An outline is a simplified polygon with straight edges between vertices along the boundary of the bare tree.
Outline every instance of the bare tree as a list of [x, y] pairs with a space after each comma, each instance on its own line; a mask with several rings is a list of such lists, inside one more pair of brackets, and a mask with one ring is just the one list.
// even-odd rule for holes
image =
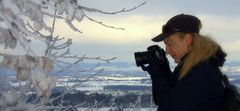
[[[76, 0], [0, 0], [0, 43], [6, 50], [10, 49], [14, 49], [19, 46], [25, 50], [25, 53], [21, 55], [0, 52], [0, 55], [3, 59], [0, 65], [3, 68], [8, 68], [16, 71], [16, 78], [18, 82], [18, 89], [11, 86], [6, 79], [2, 79], [4, 84], [7, 88], [6, 90], [1, 92], [0, 103], [0, 110], [3, 111], [22, 110], [27, 111], [39, 111], [52, 109], [55, 110], [66, 109], [73, 106], [55, 106], [51, 105], [53, 101], [63, 96], [81, 83], [76, 84], [68, 89], [65, 93], [55, 98], [49, 98], [51, 91], [56, 85], [57, 78], [49, 74], [55, 69], [60, 69], [53, 75], [60, 74], [67, 70], [77, 74], [77, 73], [92, 70], [99, 66], [99, 63], [89, 69], [77, 71], [71, 69], [85, 60], [94, 60], [98, 61], [111, 62], [111, 60], [116, 59], [116, 57], [105, 59], [98, 57], [89, 57], [85, 55], [80, 56], [71, 54], [70, 47], [72, 44], [72, 39], [61, 37], [54, 33], [55, 29], [55, 24], [57, 20], [64, 20], [67, 25], [74, 31], [81, 33], [83, 32], [74, 26], [73, 21], [81, 22], [85, 18], [102, 26], [116, 29], [125, 30], [122, 28], [109, 25], [94, 19], [87, 15], [86, 12], [95, 12], [103, 14], [116, 14], [131, 11], [145, 4], [145, 2], [135, 7], [128, 9], [123, 8], [122, 10], [114, 12], [108, 12], [88, 7], [82, 6], [80, 2]], [[32, 48], [31, 42], [36, 40], [44, 43], [46, 47], [44, 54], [40, 55], [36, 54]], [[27, 102], [29, 95], [32, 91], [36, 91], [38, 98], [33, 102], [29, 103]], [[104, 70], [100, 69], [91, 76], [85, 80], [86, 82], [87, 80]], [[68, 59], [72, 59], [70, 63]], [[49, 25], [49, 21], [52, 21]]]

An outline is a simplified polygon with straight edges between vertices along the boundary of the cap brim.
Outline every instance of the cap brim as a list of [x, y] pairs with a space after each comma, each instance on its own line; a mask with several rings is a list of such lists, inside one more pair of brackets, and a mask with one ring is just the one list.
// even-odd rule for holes
[[157, 36], [151, 39], [152, 41], [157, 42], [161, 42], [162, 41], [172, 34], [174, 33], [162, 33]]

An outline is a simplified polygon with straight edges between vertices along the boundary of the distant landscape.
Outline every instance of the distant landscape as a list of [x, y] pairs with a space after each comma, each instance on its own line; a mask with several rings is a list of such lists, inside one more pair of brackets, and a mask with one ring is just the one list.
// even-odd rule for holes
[[[93, 67], [97, 63], [83, 63], [73, 69], [75, 72], [69, 71], [65, 71], [53, 76], [56, 76], [58, 80], [57, 86], [51, 91], [53, 92], [52, 97], [59, 95], [65, 91], [66, 91], [66, 86], [70, 86], [77, 85], [76, 89], [72, 89], [70, 93], [64, 96], [64, 100], [70, 101], [65, 104], [73, 104], [85, 103], [81, 106], [86, 107], [90, 107], [90, 106], [94, 107], [94, 104], [99, 103], [99, 107], [110, 107], [114, 98], [114, 104], [117, 106], [128, 107], [150, 107], [157, 108], [152, 104], [151, 91], [151, 81], [149, 76], [147, 72], [142, 71], [140, 67], [136, 67], [135, 63], [121, 62], [114, 62], [112, 63], [100, 63], [99, 67], [91, 71], [81, 72], [76, 72], [79, 70], [84, 70]], [[227, 74], [231, 82], [240, 88], [240, 63], [236, 62], [226, 63], [222, 70], [224, 74]], [[5, 69], [1, 69], [0, 72], [1, 77], [7, 78], [7, 80], [12, 86], [16, 87], [18, 83], [15, 78], [15, 73], [13, 70]], [[1, 81], [0, 87], [2, 91], [7, 89]], [[100, 69], [105, 69], [98, 74], [94, 75], [94, 72]], [[52, 72], [53, 74], [57, 72], [57, 69]], [[35, 96], [33, 92], [32, 99]], [[59, 102], [55, 101], [55, 105]], [[175, 66], [170, 66], [173, 68]], [[31, 98], [28, 100], [31, 101]]]

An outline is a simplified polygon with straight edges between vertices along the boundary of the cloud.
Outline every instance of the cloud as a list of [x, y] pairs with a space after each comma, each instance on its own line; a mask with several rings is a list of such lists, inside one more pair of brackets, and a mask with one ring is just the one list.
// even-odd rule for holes
[[235, 17], [228, 16], [214, 15], [209, 15], [205, 14], [203, 15], [199, 15], [201, 20], [202, 20], [203, 26], [205, 28], [207, 28], [207, 30], [211, 30], [224, 31], [226, 32], [231, 31], [235, 32], [236, 31], [240, 31], [239, 24], [240, 26], [240, 20], [239, 22], [240, 15]]
[[[73, 47], [72, 51], [76, 53], [80, 53], [86, 54], [91, 56], [112, 57], [118, 57], [118, 60], [130, 61], [134, 60], [133, 56], [133, 52], [140, 51], [145, 51], [148, 46], [154, 44], [150, 39], [157, 35], [161, 32], [161, 26], [170, 18], [176, 14], [183, 13], [194, 14], [202, 20], [203, 26], [201, 33], [210, 36], [222, 45], [223, 48], [228, 54], [229, 59], [233, 59], [240, 60], [238, 56], [240, 51], [240, 39], [239, 35], [240, 29], [240, 19], [239, 6], [239, 0], [228, 1], [222, 0], [215, 0], [209, 1], [205, 0], [199, 1], [193, 1], [185, 0], [181, 1], [177, 0], [170, 1], [164, 0], [150, 0], [143, 6], [132, 12], [127, 13], [123, 13], [115, 15], [107, 15], [95, 13], [86, 13], [91, 17], [105, 24], [117, 27], [121, 27], [127, 30], [119, 30], [107, 28], [84, 18], [81, 23], [74, 21], [74, 25], [84, 33], [81, 34], [73, 31], [62, 21], [58, 21], [56, 33], [57, 33], [61, 36], [68, 37], [73, 39]], [[105, 11], [119, 10], [123, 8], [127, 8], [131, 7], [136, 6], [140, 3], [143, 3], [136, 0], [131, 1], [127, 0], [120, 1], [118, 0], [107, 0], [103, 2], [102, 0], [84, 0], [82, 5], [91, 7], [98, 8]]]
[[228, 59], [231, 60], [235, 60], [240, 61], [239, 54], [240, 56], [240, 48], [239, 50], [240, 45], [240, 41], [239, 40], [235, 42], [230, 42], [222, 43], [222, 47], [226, 52], [228, 56]]
[[[103, 43], [108, 43], [117, 44], [122, 44], [139, 43], [150, 40], [153, 37], [161, 33], [161, 27], [170, 17], [165, 15], [159, 16], [130, 15], [130, 16], [105, 17], [94, 17], [100, 21], [105, 21], [102, 23], [117, 27], [121, 27], [127, 30], [122, 30], [107, 28], [91, 21], [85, 19], [82, 23], [74, 22], [79, 29], [79, 30], [83, 31], [83, 34], [78, 33], [72, 31], [66, 24], [65, 26], [63, 22], [59, 22], [57, 28], [58, 26], [56, 33], [62, 35], [73, 38], [74, 42], [83, 43], [96, 43], [94, 42]], [[240, 24], [239, 17], [233, 18], [224, 16], [208, 15], [197, 15], [202, 21], [203, 27], [201, 31], [204, 34], [210, 35], [221, 41], [231, 40], [234, 39], [239, 39], [235, 36], [238, 36], [238, 32], [240, 32], [240, 27], [239, 29]]]
[[228, 49], [228, 52], [240, 52], [240, 40], [236, 40], [238, 41], [235, 41], [224, 43], [224, 46], [227, 51]]
[[[120, 30], [108, 28], [88, 20], [85, 18], [81, 23], [74, 21], [74, 25], [84, 33], [81, 34], [73, 31], [62, 21], [58, 21], [56, 31], [60, 36], [68, 37], [73, 39], [73, 44], [76, 44], [77, 47], [81, 47], [81, 51], [95, 55], [107, 55], [115, 57], [124, 58], [126, 61], [126, 58], [132, 59], [132, 53], [135, 51], [145, 50], [149, 45], [154, 44], [151, 40], [151, 38], [157, 35], [161, 32], [161, 26], [169, 19], [175, 15], [168, 13], [170, 14], [143, 15], [145, 14], [130, 14], [110, 15], [94, 14], [89, 16], [108, 25], [125, 28], [127, 30]], [[209, 35], [223, 46], [223, 47], [229, 54], [231, 58], [235, 58], [236, 52], [240, 52], [238, 48], [240, 39], [239, 35], [240, 29], [240, 22], [239, 20], [240, 16], [234, 16], [236, 17], [222, 15], [204, 14], [200, 13], [195, 15], [202, 20], [203, 26], [201, 33], [205, 35]]]
[[77, 33], [72, 31], [66, 26], [62, 23], [59, 23], [57, 27], [58, 27], [56, 33], [58, 33], [65, 36], [71, 37], [75, 40], [73, 41], [79, 43], [85, 42], [90, 43], [100, 42], [102, 43], [123, 44], [139, 43], [150, 39], [151, 37], [155, 36], [160, 33], [162, 24], [163, 24], [160, 17], [151, 17], [139, 15], [135, 15], [131, 16], [127, 16], [119, 18], [103, 18], [98, 21], [107, 21], [103, 24], [111, 25], [115, 27], [120, 27], [125, 28], [125, 30], [113, 29], [105, 27], [91, 21], [87, 20], [85, 20], [80, 23], [75, 22], [76, 26], [82, 31], [83, 31], [83, 34]]

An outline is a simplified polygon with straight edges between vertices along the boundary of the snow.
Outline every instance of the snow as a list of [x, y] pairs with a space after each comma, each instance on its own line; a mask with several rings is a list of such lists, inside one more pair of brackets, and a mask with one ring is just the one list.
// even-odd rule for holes
[[[155, 111], [158, 109], [156, 108], [125, 108], [121, 111]], [[96, 109], [96, 108], [91, 109], [91, 111], [111, 111], [111, 108], [109, 107], [102, 107], [104, 108], [100, 108]], [[90, 109], [86, 108], [78, 108], [78, 111], [87, 111]]]
[[[118, 85], [135, 86], [151, 86], [151, 84], [149, 83], [142, 83], [142, 80], [149, 79], [151, 78], [147, 77], [124, 77], [126, 78], [120, 77], [122, 78], [116, 77], [109, 77], [101, 76], [99, 77], [95, 77], [95, 79], [93, 80], [88, 81], [80, 84], [79, 87], [76, 87], [77, 90], [84, 91], [96, 91], [103, 90], [103, 87], [106, 86], [110, 85], [114, 85], [118, 86]], [[80, 83], [78, 82], [72, 82], [66, 81], [69, 79], [59, 79], [58, 83], [57, 81], [57, 86], [66, 86], [66, 85], [70, 87], [74, 85]]]

